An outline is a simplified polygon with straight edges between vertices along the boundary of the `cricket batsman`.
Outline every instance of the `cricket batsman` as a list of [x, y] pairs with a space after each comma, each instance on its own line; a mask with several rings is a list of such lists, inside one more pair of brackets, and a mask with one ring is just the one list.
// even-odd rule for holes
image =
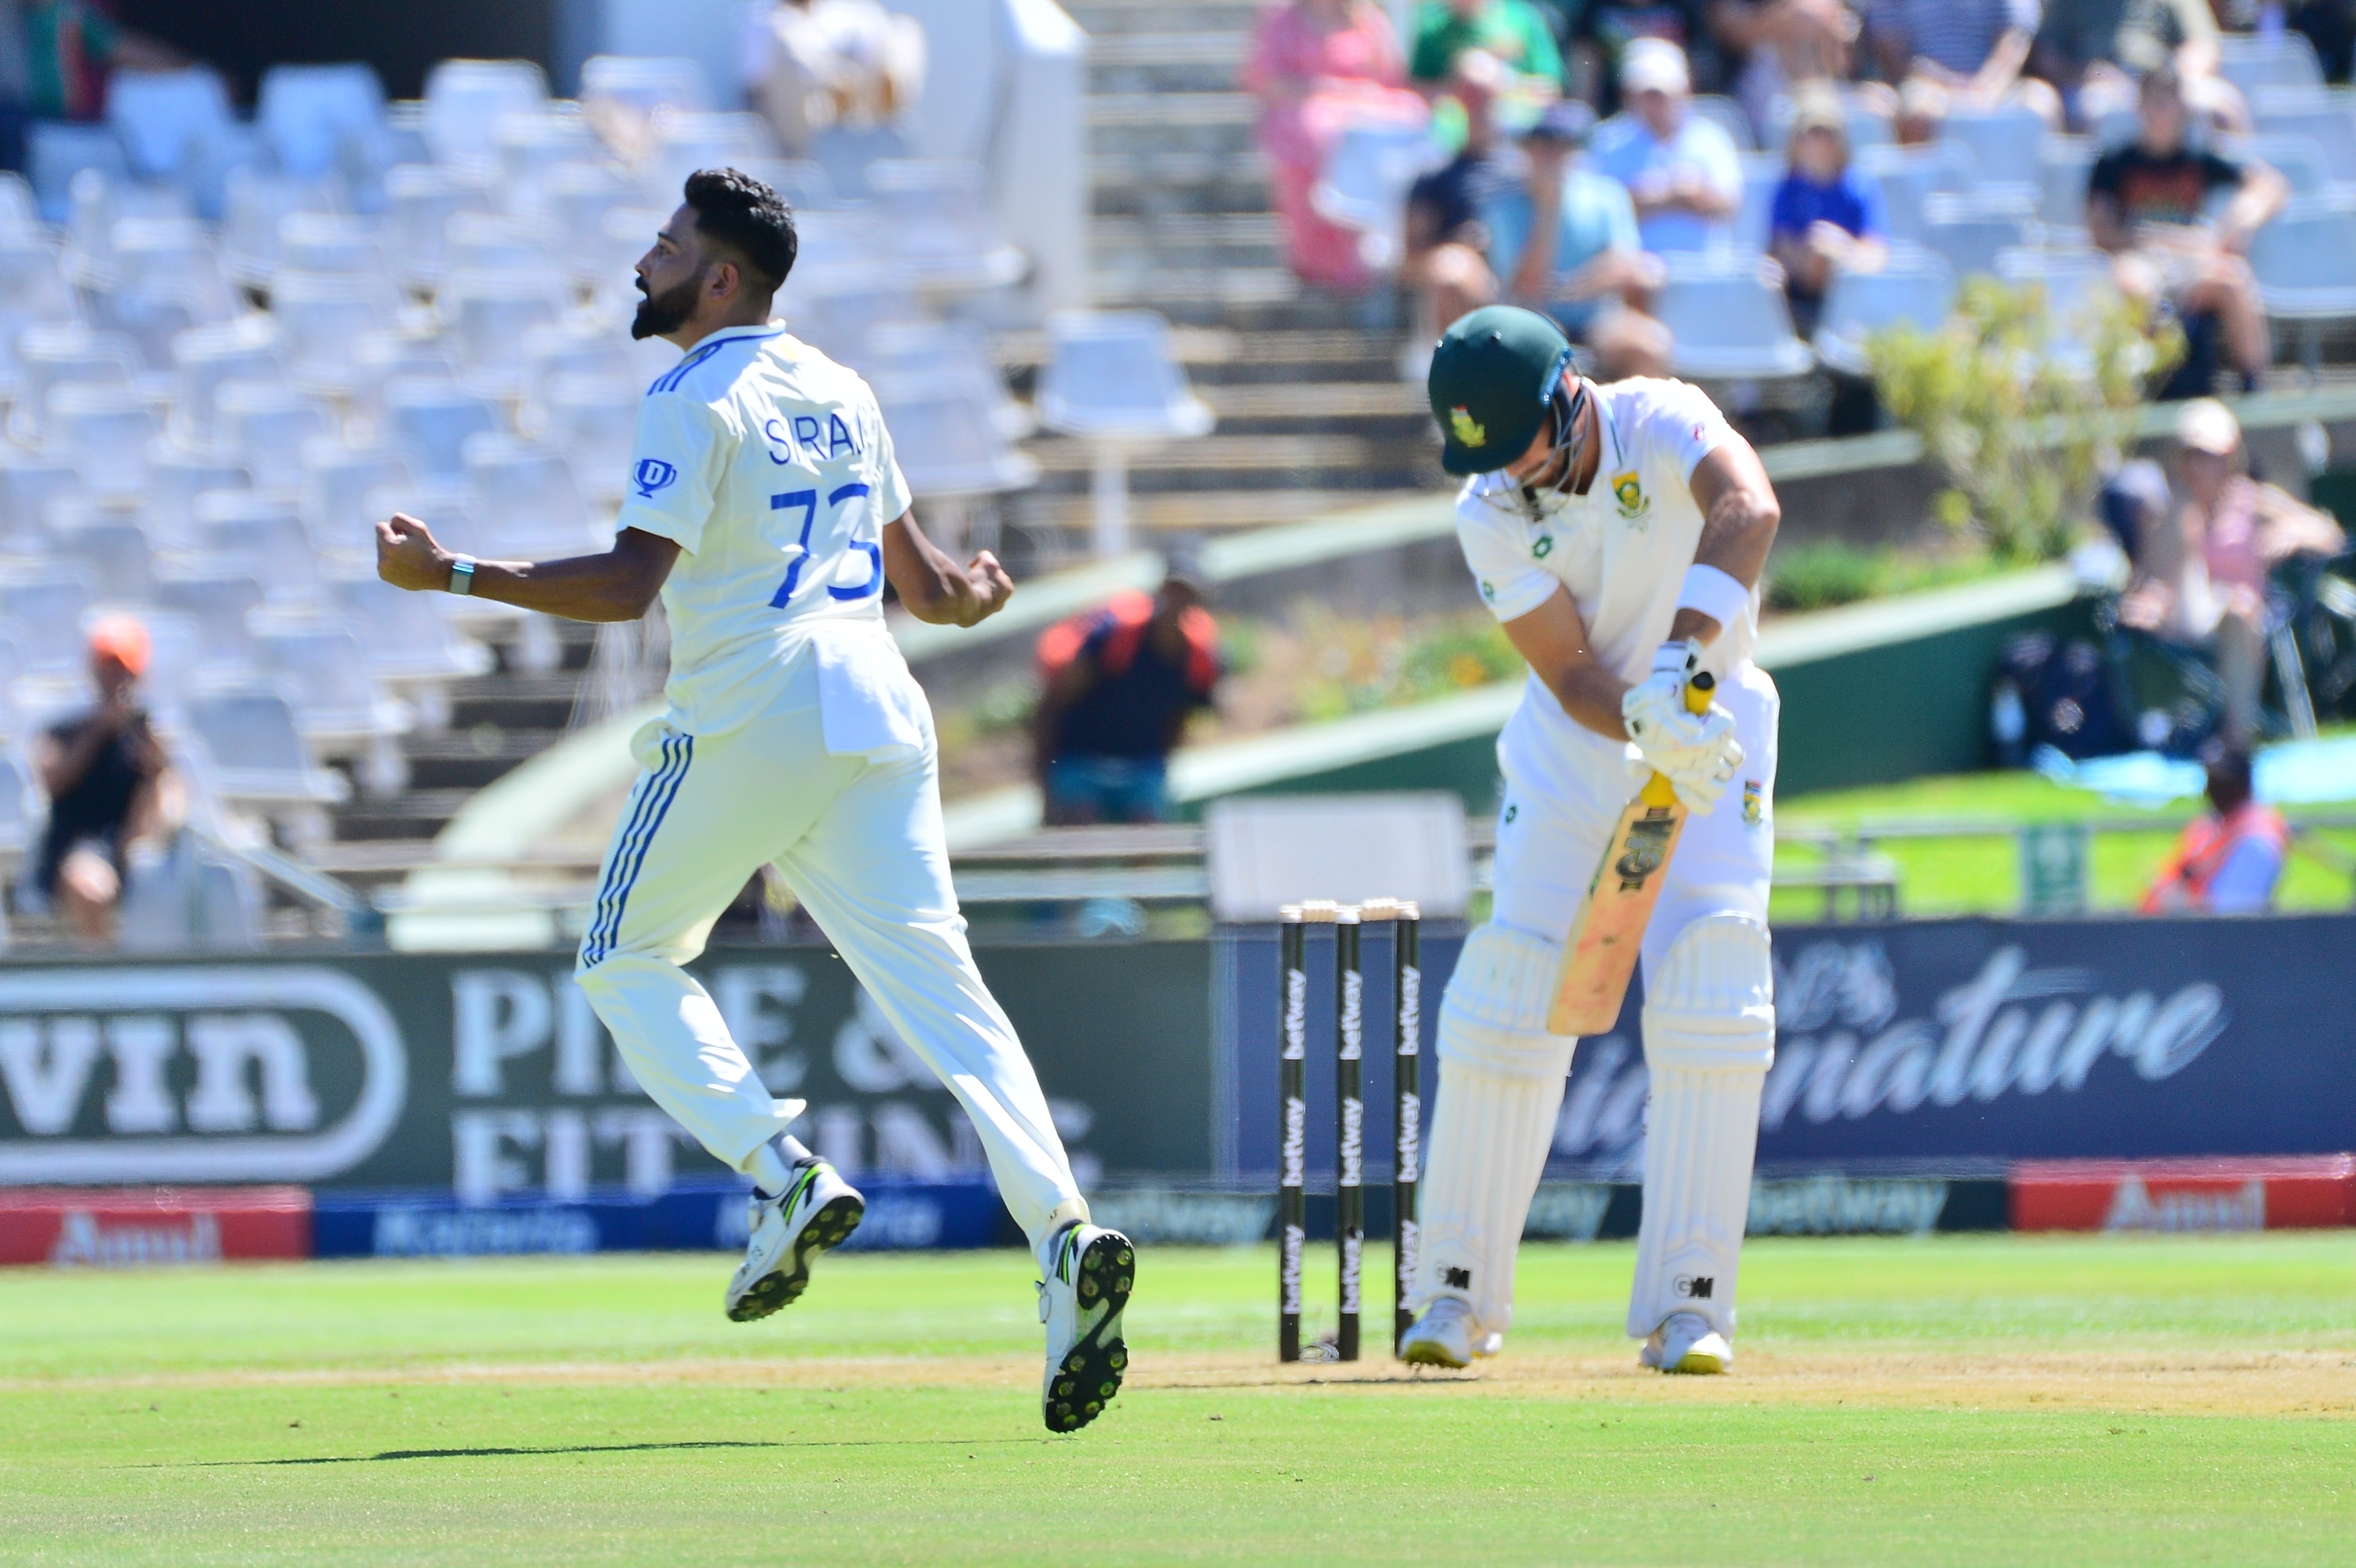
[[[1686, 816], [1642, 938], [1644, 1046], [1650, 1081], [1642, 1221], [1627, 1325], [1644, 1365], [1665, 1371], [1720, 1372], [1730, 1364], [1740, 1246], [1744, 1232], [1761, 1093], [1774, 1042], [1767, 910], [1779, 698], [1755, 664], [1756, 587], [1779, 521], [1779, 507], [1757, 454], [1699, 389], [1674, 380], [1632, 379], [1601, 387], [1574, 372], [1569, 344], [1551, 321], [1524, 309], [1492, 305], [1456, 321], [1437, 344], [1427, 383], [1449, 474], [1468, 475], [1455, 507], [1459, 538], [1482, 596], [1532, 670], [1526, 690], [1497, 742], [1505, 789], [1498, 829], [1493, 918], [1470, 933], [1442, 1003], [1437, 1044], [1442, 1081], [1427, 1156], [1419, 1256], [1406, 1360], [1457, 1367], [1497, 1352], [1510, 1322], [1516, 1244], [1550, 1147], [1576, 1040], [1546, 1029], [1562, 952], [1621, 814], [1650, 773], [1664, 776]], [[1687, 690], [1705, 671], [1716, 681], [1705, 711], [1688, 710]]]
[[662, 336], [686, 352], [643, 398], [615, 545], [604, 554], [542, 562], [478, 560], [444, 548], [420, 520], [399, 515], [378, 525], [379, 573], [398, 587], [482, 596], [578, 621], [634, 621], [661, 594], [673, 638], [666, 713], [634, 738], [642, 770], [605, 859], [575, 976], [639, 1083], [718, 1159], [752, 1179], [750, 1245], [723, 1297], [731, 1319], [755, 1320], [799, 1297], [817, 1255], [848, 1239], [864, 1212], [862, 1195], [786, 1131], [805, 1103], [772, 1099], [702, 987], [682, 966], [701, 954], [713, 922], [760, 865], [774, 862], [903, 1040], [938, 1074], [972, 1120], [1003, 1197], [1040, 1260], [1039, 1312], [1047, 1332], [1043, 1414], [1052, 1431], [1081, 1428], [1115, 1395], [1127, 1362], [1120, 1324], [1135, 1265], [1128, 1238], [1093, 1226], [1032, 1066], [971, 956], [948, 868], [932, 715], [883, 620], [886, 581], [917, 619], [969, 626], [1003, 608], [1013, 583], [988, 551], [960, 567], [926, 539], [870, 387], [769, 319], [772, 301], [798, 254], [793, 214], [772, 188], [734, 169], [698, 171], [637, 268], [637, 337]]

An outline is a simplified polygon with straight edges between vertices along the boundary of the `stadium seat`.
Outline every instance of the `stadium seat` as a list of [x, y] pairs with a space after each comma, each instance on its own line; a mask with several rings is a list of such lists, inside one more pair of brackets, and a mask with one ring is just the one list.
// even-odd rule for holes
[[[557, 263], [568, 269], [576, 282], [593, 285], [606, 280], [606, 258], [616, 247], [605, 228], [609, 214], [626, 206], [634, 190], [616, 169], [601, 162], [567, 162], [547, 170], [533, 193], [533, 210], [544, 229], [546, 246]], [[636, 248], [619, 271], [625, 271], [648, 246], [659, 219], [633, 239]]]
[[1444, 163], [1447, 156], [1421, 124], [1404, 124], [1393, 120], [1344, 126], [1310, 197], [1313, 207], [1326, 220], [1356, 232], [1361, 261], [1372, 271], [1384, 274], [1399, 265], [1407, 195], [1417, 177]]
[[29, 327], [19, 337], [16, 346], [20, 386], [11, 413], [11, 432], [20, 442], [37, 445], [48, 393], [56, 386], [79, 382], [130, 386], [138, 373], [138, 359], [129, 341], [116, 335], [96, 333], [79, 322]]
[[438, 62], [427, 72], [423, 98], [425, 139], [436, 160], [449, 165], [484, 169], [496, 163], [496, 131], [504, 114], [539, 111], [548, 100], [546, 80], [538, 64], [520, 59], [489, 60], [452, 59]]
[[224, 380], [215, 393], [217, 450], [244, 465], [259, 488], [293, 494], [302, 485], [304, 444], [315, 436], [331, 433], [336, 427], [330, 410], [298, 388], [281, 380]]
[[1128, 550], [1126, 449], [1129, 443], [1201, 437], [1213, 429], [1213, 411], [1194, 394], [1169, 343], [1168, 323], [1152, 313], [1060, 312], [1049, 319], [1052, 357], [1040, 375], [1035, 404], [1044, 427], [1093, 442], [1097, 458], [1092, 489], [1094, 549], [1101, 556]]
[[[1842, 92], [1845, 125], [1853, 153], [1865, 147], [1894, 145], [1895, 133], [1890, 117], [1852, 91]], [[1795, 101], [1788, 94], [1778, 94], [1770, 102], [1767, 129], [1760, 144], [1762, 150], [1780, 156], [1789, 145], [1790, 129], [1796, 112]]]
[[1862, 176], [1873, 179], [1881, 190], [1893, 241], [1922, 243], [1927, 239], [1927, 223], [1923, 215], [1926, 202], [1938, 188], [1944, 165], [1940, 155], [1933, 150], [1890, 145], [1859, 147], [1854, 155], [1854, 164]]
[[257, 312], [229, 322], [194, 328], [179, 335], [173, 343], [174, 377], [168, 430], [182, 444], [199, 448], [212, 441], [215, 418], [214, 400], [217, 388], [226, 381], [281, 379], [286, 376], [280, 332], [273, 317]]
[[154, 597], [153, 552], [142, 529], [122, 509], [100, 507], [85, 501], [59, 502], [55, 514], [58, 525], [53, 531], [55, 560], [79, 571], [90, 584], [95, 603], [122, 606], [145, 606]]
[[2318, 367], [2320, 348], [2319, 333], [2322, 323], [2356, 317], [2356, 208], [2309, 198], [2295, 202], [2254, 235], [2248, 255], [2268, 317], [2298, 324], [2301, 329], [2304, 359], [2311, 370]]
[[1997, 207], [1974, 197], [1934, 196], [1925, 204], [1926, 246], [1944, 258], [1960, 276], [1993, 272], [1997, 253], [2007, 248], [2036, 244], [2039, 226], [2007, 207]]
[[220, 79], [209, 69], [198, 66], [166, 71], [119, 71], [111, 78], [106, 96], [106, 120], [123, 145], [133, 175], [151, 180], [172, 180], [188, 172], [192, 164], [226, 165], [241, 134]]
[[273, 283], [271, 313], [280, 330], [289, 379], [305, 390], [324, 396], [351, 396], [364, 373], [353, 356], [360, 337], [394, 315], [398, 307], [396, 292], [381, 277], [360, 274], [307, 272], [281, 268]]
[[252, 667], [252, 638], [248, 616], [266, 600], [262, 581], [251, 572], [230, 565], [217, 565], [192, 555], [169, 563], [156, 574], [153, 598], [156, 607], [187, 618], [199, 628], [201, 660], [195, 676], [209, 683], [250, 677]]
[[831, 209], [841, 207], [842, 201], [825, 168], [816, 162], [781, 159], [756, 159], [739, 165], [744, 172], [770, 186], [798, 212]]
[[117, 292], [133, 293], [167, 288], [201, 309], [205, 322], [222, 320], [232, 313], [229, 288], [219, 263], [217, 247], [208, 226], [192, 218], [134, 217], [118, 218], [112, 226], [112, 250], [119, 275], [112, 282]]
[[1655, 313], [1673, 337], [1672, 364], [1678, 376], [1716, 379], [1769, 379], [1805, 375], [1813, 367], [1813, 355], [1794, 334], [1783, 292], [1762, 277], [1759, 257], [1742, 251], [1719, 255], [1674, 258], [1666, 281], [1655, 297]]
[[2041, 150], [2041, 193], [2038, 211], [2039, 221], [2051, 228], [2075, 229], [2083, 228], [2085, 201], [2092, 167], [2099, 154], [2091, 136], [2052, 136], [2046, 139]]
[[223, 460], [206, 450], [190, 450], [171, 440], [158, 444], [148, 455], [140, 523], [155, 550], [182, 552], [195, 547], [195, 504], [198, 496], [209, 490], [251, 490], [252, 476], [242, 465]]
[[27, 173], [43, 222], [62, 225], [70, 216], [73, 176], [93, 168], [112, 181], [128, 184], [133, 175], [123, 145], [111, 126], [39, 121], [27, 129]]
[[594, 120], [602, 113], [621, 110], [648, 123], [659, 112], [709, 112], [712, 106], [712, 89], [703, 70], [694, 59], [685, 58], [598, 55], [583, 63], [579, 101]]
[[874, 389], [894, 438], [894, 453], [918, 500], [965, 498], [1002, 493], [1026, 486], [1037, 476], [1036, 464], [1009, 443], [998, 427], [991, 402], [979, 397], [968, 378], [953, 374], [878, 378]]
[[2008, 249], [1999, 252], [1994, 269], [1997, 276], [2013, 284], [2035, 283], [2044, 290], [2051, 331], [2051, 354], [2075, 372], [2090, 372], [2094, 363], [2087, 338], [2097, 324], [2092, 316], [2113, 295], [2110, 257], [2094, 250]]
[[533, 434], [562, 448], [568, 454], [584, 494], [605, 505], [617, 505], [627, 494], [629, 455], [645, 385], [634, 376], [562, 372], [551, 376], [540, 389]]
[[89, 490], [114, 494], [134, 494], [145, 485], [145, 453], [158, 430], [155, 412], [130, 385], [74, 381], [54, 386], [48, 394], [43, 436], [45, 452], [78, 468]]
[[667, 215], [679, 205], [686, 178], [699, 169], [738, 165], [748, 159], [776, 159], [779, 155], [775, 136], [767, 123], [754, 113], [670, 112], [656, 119], [654, 143], [640, 167], [641, 198]]
[[437, 731], [447, 727], [450, 712], [447, 682], [487, 674], [495, 663], [488, 649], [455, 635], [433, 595], [407, 592], [371, 575], [332, 583], [330, 602], [339, 621], [359, 635], [369, 676], [400, 694], [412, 707], [421, 728]]
[[1781, 154], [1742, 154], [1744, 186], [1742, 199], [1733, 225], [1733, 240], [1736, 248], [1763, 252], [1769, 250], [1774, 197], [1787, 169]]
[[2265, 96], [2280, 89], [2321, 88], [2325, 79], [2312, 44], [2305, 35], [2286, 29], [2270, 37], [2226, 32], [2217, 38], [2219, 74], [2241, 91], [2254, 107]]
[[38, 557], [48, 549], [47, 515], [49, 505], [62, 498], [82, 495], [84, 485], [79, 471], [69, 462], [20, 451], [0, 452], [0, 549], [22, 557]]
[[45, 818], [45, 812], [30, 782], [28, 771], [14, 757], [0, 752], [0, 853], [20, 856], [34, 847]]
[[84, 618], [95, 597], [91, 582], [80, 570], [53, 560], [37, 569], [0, 580], [0, 621], [24, 656], [25, 672], [27, 676], [80, 678], [85, 672], [88, 656], [83, 629]]
[[2293, 197], [2321, 197], [2336, 193], [2329, 160], [2312, 138], [2299, 135], [2259, 134], [2222, 139], [2219, 151], [2235, 161], [2263, 163], [2283, 176]]
[[380, 222], [346, 214], [292, 212], [279, 221], [279, 264], [294, 273], [328, 274], [389, 280], [392, 275], [383, 245]]
[[414, 715], [406, 704], [384, 695], [370, 673], [359, 641], [348, 625], [323, 621], [289, 621], [280, 624], [265, 613], [259, 616], [253, 645], [261, 671], [292, 699], [295, 729], [315, 754], [332, 757], [355, 756], [365, 758], [361, 771], [371, 795], [396, 793], [406, 783], [406, 770], [396, 740], [414, 728]]
[[1025, 438], [1036, 428], [1031, 411], [1012, 399], [991, 355], [985, 332], [977, 322], [953, 321], [924, 324], [887, 323], [870, 329], [859, 368], [870, 378], [947, 378], [964, 381], [978, 400], [991, 409], [993, 423], [1010, 442]]
[[[1693, 116], [1718, 125], [1726, 132], [1738, 152], [1751, 152], [1761, 150], [1757, 132], [1740, 103], [1733, 98], [1716, 94], [1697, 94], [1687, 100], [1687, 112]], [[1780, 154], [1781, 147], [1771, 150]]]
[[412, 490], [415, 482], [407, 460], [400, 451], [389, 445], [355, 446], [335, 437], [320, 437], [306, 443], [303, 450], [304, 472], [297, 509], [313, 543], [324, 558], [372, 567], [374, 523], [390, 513], [370, 510], [371, 496], [382, 490]]
[[477, 518], [485, 554], [509, 559], [539, 559], [579, 554], [601, 542], [562, 449], [552, 443], [528, 441], [500, 432], [468, 436], [462, 448], [473, 516]]
[[386, 244], [399, 279], [412, 287], [429, 290], [438, 283], [446, 267], [448, 219], [459, 211], [492, 212], [491, 194], [483, 184], [462, 177], [456, 171], [434, 165], [402, 164], [389, 169], [384, 179]]
[[487, 396], [513, 397], [522, 382], [525, 340], [531, 329], [557, 321], [566, 303], [547, 268], [534, 270], [454, 271], [445, 279], [436, 299], [437, 309], [459, 357], [461, 381], [469, 389]]
[[274, 604], [308, 604], [316, 602], [319, 581], [316, 557], [294, 499], [261, 492], [214, 491], [200, 495], [193, 509], [195, 549], [192, 563], [218, 576], [248, 576], [262, 583], [266, 600]]
[[468, 436], [500, 430], [502, 422], [493, 403], [451, 383], [423, 379], [401, 378], [388, 384], [384, 396], [386, 429], [393, 444], [404, 451], [420, 483], [463, 483], [465, 475], [464, 443]]
[[338, 169], [380, 170], [392, 161], [386, 132], [384, 91], [373, 69], [364, 63], [305, 65], [272, 65], [262, 76], [255, 116], [257, 126], [283, 171], [299, 176], [316, 176]]
[[295, 724], [294, 703], [288, 693], [273, 685], [203, 692], [188, 699], [186, 716], [190, 737], [204, 746], [206, 781], [218, 796], [227, 803], [268, 807], [311, 806], [337, 804], [348, 796], [348, 786], [339, 774], [316, 765]]
[[2279, 89], [2253, 101], [2251, 107], [2259, 132], [2269, 136], [2302, 136], [2314, 144], [2324, 159], [2330, 179], [2338, 185], [2356, 185], [2356, 94], [2328, 90], [2307, 92]]
[[529, 206], [535, 200], [537, 186], [552, 170], [562, 165], [595, 162], [604, 153], [590, 124], [575, 104], [548, 104], [535, 110], [501, 115], [495, 127], [493, 138], [498, 163], [498, 176], [510, 206]]
[[867, 180], [890, 254], [913, 286], [926, 293], [955, 294], [1001, 287], [1019, 280], [1026, 266], [1021, 252], [1004, 240], [990, 210], [984, 172], [977, 164], [941, 160], [881, 160], [868, 166]]
[[45, 234], [0, 229], [0, 360], [10, 360], [16, 337], [27, 325], [70, 320], [76, 312], [75, 300], [59, 265], [58, 246]]

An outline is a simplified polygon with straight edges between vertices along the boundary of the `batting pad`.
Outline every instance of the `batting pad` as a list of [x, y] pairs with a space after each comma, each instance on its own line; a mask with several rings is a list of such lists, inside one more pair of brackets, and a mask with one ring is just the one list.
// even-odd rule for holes
[[1503, 1333], [1510, 1325], [1515, 1254], [1527, 1211], [1552, 1143], [1575, 1040], [1544, 1032], [1542, 1023], [1561, 948], [1538, 937], [1490, 923], [1470, 933], [1442, 1003], [1436, 1051], [1443, 1065], [1419, 1190], [1420, 1243], [1412, 1309], [1419, 1314], [1440, 1296], [1456, 1296], [1469, 1305], [1483, 1332]]
[[1746, 1222], [1762, 1087], [1773, 1056], [1772, 974], [1768, 933], [1749, 916], [1720, 912], [1697, 920], [1678, 935], [1648, 986], [1643, 1024], [1651, 1089], [1644, 1157], [1643, 1213], [1627, 1332], [1645, 1339], [1674, 1312], [1696, 1311], [1730, 1339], [1734, 1332], [1738, 1264]]

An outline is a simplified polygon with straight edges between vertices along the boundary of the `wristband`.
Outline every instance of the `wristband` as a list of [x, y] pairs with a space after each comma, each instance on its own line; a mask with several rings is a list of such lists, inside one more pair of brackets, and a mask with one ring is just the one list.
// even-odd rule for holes
[[447, 591], [455, 595], [466, 596], [471, 594], [477, 562], [473, 557], [459, 554], [454, 560]]
[[1730, 574], [1715, 567], [1696, 562], [1685, 575], [1676, 606], [1678, 610], [1694, 609], [1712, 618], [1722, 630], [1732, 628], [1751, 604], [1751, 590]]

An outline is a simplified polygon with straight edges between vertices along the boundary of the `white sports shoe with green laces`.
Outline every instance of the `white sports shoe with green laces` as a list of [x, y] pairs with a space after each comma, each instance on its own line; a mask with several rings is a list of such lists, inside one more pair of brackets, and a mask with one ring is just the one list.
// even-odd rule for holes
[[1076, 1221], [1058, 1231], [1044, 1246], [1040, 1260], [1044, 1277], [1039, 1284], [1039, 1316], [1045, 1328], [1045, 1368], [1043, 1384], [1043, 1413], [1047, 1429], [1060, 1434], [1076, 1431], [1097, 1417], [1118, 1393], [1128, 1361], [1121, 1318], [1135, 1279], [1135, 1249], [1126, 1235]]
[[811, 1261], [821, 1252], [840, 1245], [854, 1232], [863, 1215], [864, 1199], [825, 1161], [811, 1157], [793, 1167], [794, 1180], [784, 1194], [766, 1199], [756, 1190], [750, 1196], [749, 1239], [745, 1259], [730, 1282], [723, 1300], [727, 1317], [744, 1323], [764, 1317], [798, 1298], [809, 1284]]

